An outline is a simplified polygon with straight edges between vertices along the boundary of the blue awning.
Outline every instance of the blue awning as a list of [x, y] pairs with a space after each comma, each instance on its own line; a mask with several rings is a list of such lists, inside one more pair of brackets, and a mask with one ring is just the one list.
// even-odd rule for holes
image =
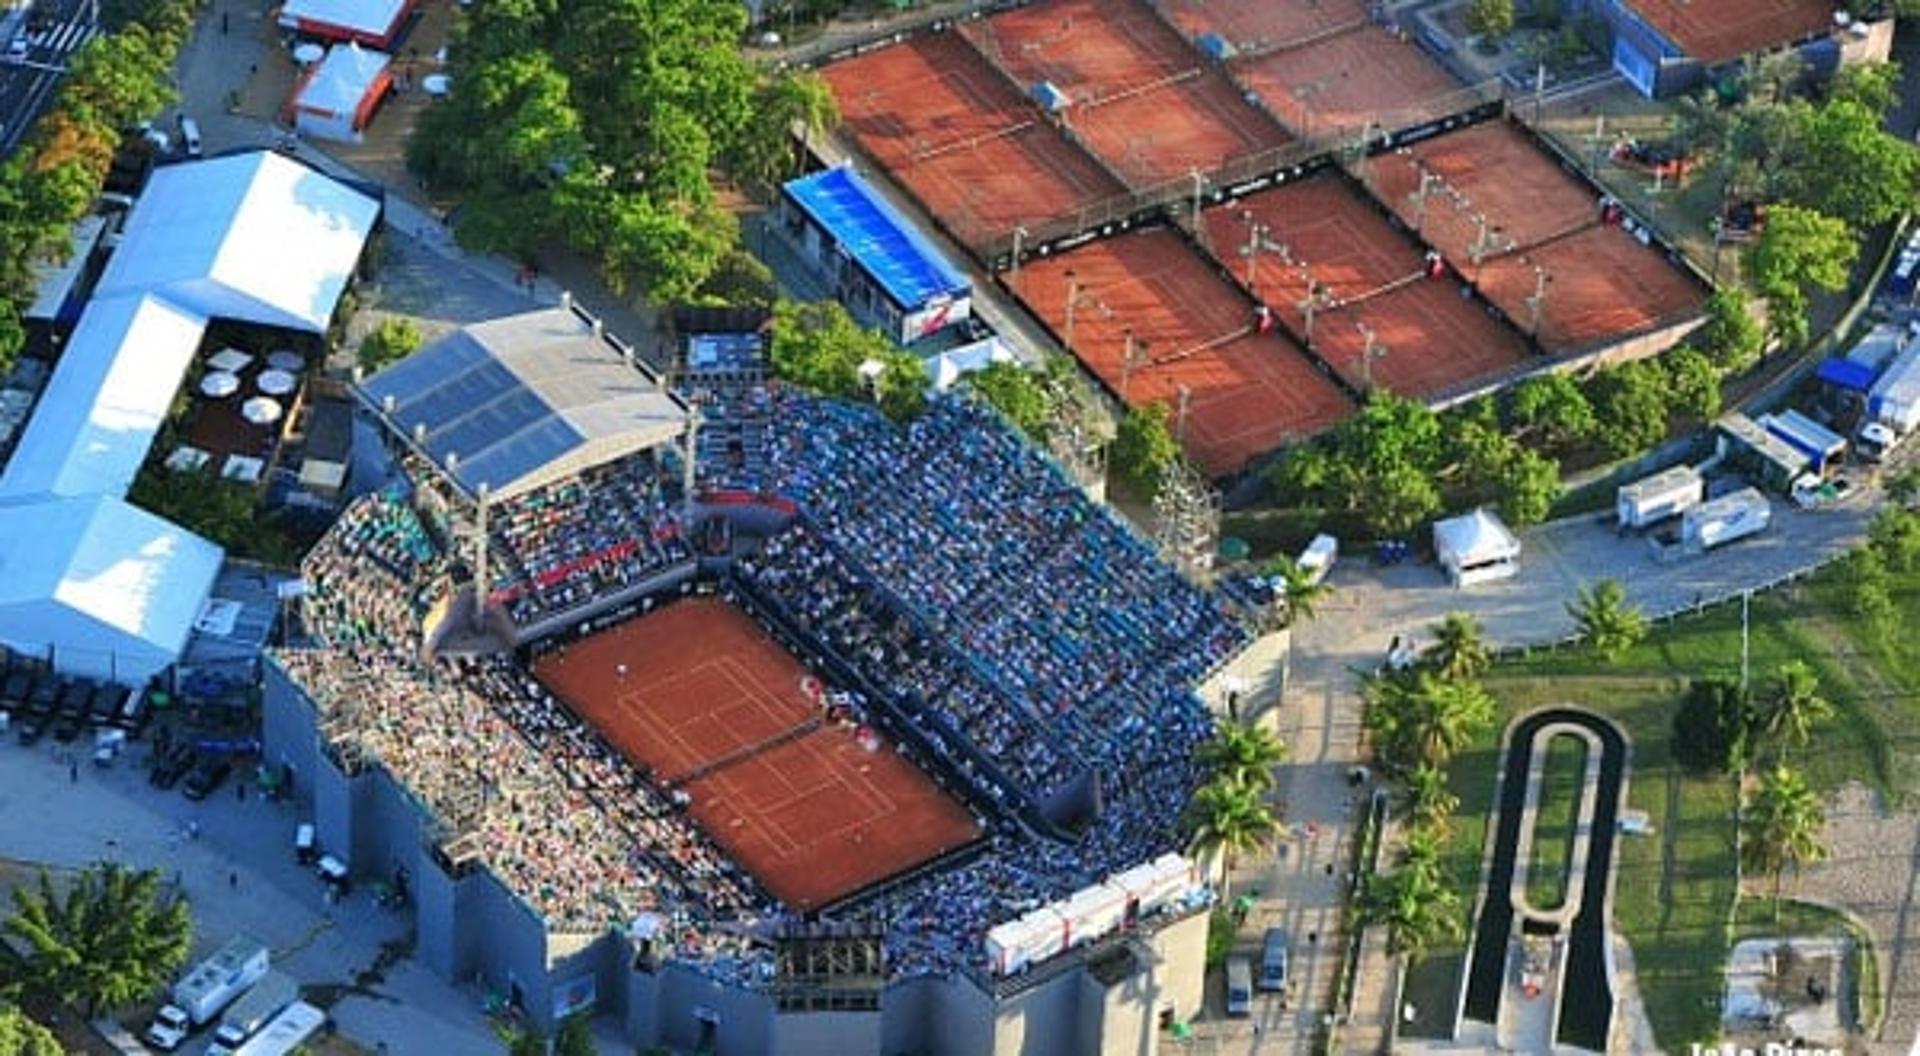
[[901, 309], [915, 312], [941, 297], [966, 295], [970, 289], [969, 280], [850, 168], [838, 167], [791, 181], [784, 186], [785, 193], [868, 273]]
[[1871, 365], [1836, 356], [1823, 361], [1817, 370], [1816, 376], [1819, 380], [1848, 391], [1863, 393], [1869, 392], [1876, 378], [1876, 371]]

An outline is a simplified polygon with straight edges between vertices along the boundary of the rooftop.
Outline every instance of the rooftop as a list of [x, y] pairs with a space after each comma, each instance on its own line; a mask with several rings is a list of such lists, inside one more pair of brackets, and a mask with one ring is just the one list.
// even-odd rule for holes
[[850, 168], [838, 167], [788, 182], [784, 191], [864, 268], [899, 306], [912, 311], [942, 296], [957, 295], [969, 290], [968, 280]]
[[1830, 29], [1836, 5], [1829, 0], [1627, 0], [1631, 9], [1689, 56], [1708, 65], [1718, 65], [1755, 53], [1787, 46]]

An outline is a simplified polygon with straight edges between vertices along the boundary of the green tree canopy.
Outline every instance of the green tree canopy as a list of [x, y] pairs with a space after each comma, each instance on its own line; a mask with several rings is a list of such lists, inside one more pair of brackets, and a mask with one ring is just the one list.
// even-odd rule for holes
[[1818, 798], [1801, 774], [1782, 765], [1767, 771], [1748, 801], [1742, 821], [1741, 859], [1743, 867], [1752, 872], [1766, 874], [1772, 878], [1774, 899], [1778, 900], [1782, 874], [1786, 869], [1825, 859], [1828, 852], [1820, 837], [1826, 819]]
[[1431, 628], [1435, 642], [1423, 650], [1421, 660], [1443, 679], [1453, 681], [1477, 679], [1491, 667], [1491, 656], [1486, 645], [1482, 623], [1468, 613], [1456, 611], [1449, 613]]
[[1214, 737], [1197, 747], [1196, 754], [1201, 764], [1213, 772], [1216, 780], [1256, 790], [1270, 789], [1274, 783], [1274, 768], [1286, 758], [1285, 743], [1267, 728], [1249, 723], [1223, 722], [1217, 726]]
[[1750, 368], [1757, 362], [1764, 347], [1764, 331], [1760, 323], [1752, 314], [1747, 293], [1738, 287], [1728, 287], [1714, 293], [1707, 302], [1707, 317], [1694, 340], [1711, 361], [1727, 374], [1739, 374]]
[[1459, 895], [1447, 878], [1434, 869], [1410, 860], [1396, 869], [1369, 877], [1360, 901], [1360, 915], [1367, 923], [1385, 928], [1390, 952], [1415, 961], [1435, 944], [1459, 938], [1462, 933], [1461, 906]]
[[1467, 26], [1475, 34], [1496, 39], [1504, 37], [1513, 30], [1516, 18], [1513, 0], [1469, 0], [1465, 14]]
[[1852, 102], [1877, 115], [1885, 114], [1893, 106], [1900, 83], [1900, 66], [1896, 61], [1846, 63], [1834, 76], [1828, 88], [1829, 100]]
[[356, 361], [364, 373], [371, 375], [413, 353], [421, 346], [424, 337], [418, 326], [410, 319], [402, 317], [390, 317], [375, 325], [363, 338], [357, 352]]
[[1580, 589], [1576, 601], [1567, 605], [1567, 610], [1576, 623], [1578, 635], [1607, 660], [1615, 660], [1627, 650], [1645, 638], [1647, 631], [1646, 619], [1638, 608], [1627, 603], [1624, 588], [1618, 580], [1606, 578]]
[[1046, 391], [1034, 373], [1016, 363], [1000, 362], [966, 375], [962, 382], [1005, 416], [1028, 437], [1038, 442], [1045, 439], [1050, 422], [1051, 410]]
[[42, 1025], [30, 1019], [15, 1006], [0, 1004], [0, 1051], [15, 1056], [63, 1056], [63, 1049], [54, 1034]]
[[1476, 680], [1443, 680], [1427, 669], [1412, 672], [1371, 676], [1363, 685], [1364, 708], [1363, 721], [1371, 736], [1377, 758], [1392, 769], [1405, 771], [1421, 765], [1442, 767], [1494, 719], [1494, 700]]
[[1750, 252], [1750, 274], [1757, 290], [1774, 302], [1772, 309], [1775, 314], [1791, 311], [1801, 317], [1801, 331], [1803, 335], [1806, 298], [1812, 290], [1838, 291], [1846, 286], [1850, 268], [1858, 253], [1858, 245], [1844, 220], [1807, 208], [1783, 204], [1769, 210], [1766, 227]]
[[166, 983], [187, 958], [191, 947], [191, 920], [185, 902], [161, 894], [156, 870], [129, 871], [115, 864], [104, 863], [77, 874], [63, 894], [43, 870], [37, 886], [20, 886], [13, 891], [13, 913], [0, 926], [9, 942], [0, 942], [0, 962], [28, 995], [75, 1002], [89, 1017], [142, 999]]
[[[1261, 799], [1258, 791], [1240, 784], [1215, 780], [1201, 787], [1187, 806], [1187, 822], [1191, 849], [1202, 854], [1221, 852], [1229, 875], [1233, 862], [1238, 855], [1263, 849], [1270, 844], [1278, 828], [1278, 822]], [[1222, 892], [1224, 902], [1225, 885], [1223, 881]]]
[[1459, 805], [1459, 798], [1448, 789], [1446, 772], [1439, 767], [1421, 764], [1408, 771], [1405, 776], [1403, 795], [1403, 808], [1410, 822], [1414, 825], [1437, 832], [1445, 832], [1452, 815]]
[[1296, 625], [1312, 619], [1316, 613], [1318, 603], [1332, 592], [1331, 585], [1309, 568], [1304, 567], [1287, 555], [1279, 554], [1262, 566], [1262, 575], [1280, 578], [1282, 598], [1288, 625]]
[[1157, 493], [1162, 476], [1180, 455], [1179, 445], [1171, 430], [1171, 411], [1165, 403], [1157, 402], [1145, 406], [1130, 408], [1119, 423], [1111, 451], [1110, 468], [1130, 492], [1149, 499]]
[[1814, 726], [1831, 720], [1834, 714], [1833, 706], [1821, 695], [1818, 676], [1805, 661], [1794, 660], [1781, 664], [1765, 697], [1758, 718], [1759, 730], [1776, 756], [1783, 756], [1786, 747], [1805, 748]]
[[1700, 774], [1731, 771], [1742, 768], [1747, 764], [1749, 739], [1755, 722], [1751, 700], [1736, 680], [1723, 678], [1694, 679], [1674, 716], [1672, 750], [1675, 758], [1688, 770]]
[[1901, 505], [1895, 504], [1884, 507], [1875, 517], [1869, 528], [1869, 539], [1872, 547], [1881, 557], [1889, 569], [1901, 572], [1909, 572], [1920, 566], [1920, 514]]
[[591, 1014], [587, 1012], [578, 1012], [563, 1018], [553, 1046], [554, 1056], [596, 1056], [598, 1050], [591, 1031]]
[[1615, 458], [1626, 458], [1650, 449], [1666, 436], [1670, 408], [1667, 372], [1655, 361], [1643, 360], [1624, 364], [1596, 375], [1589, 384], [1597, 423], [1595, 434]]
[[[1879, 224], [1913, 207], [1916, 189], [1920, 189], [1920, 154], [1911, 143], [1884, 130], [1879, 111], [1849, 99], [1840, 98], [1806, 112], [1801, 135], [1806, 162], [1797, 170], [1791, 189], [1793, 200], [1808, 208], [1842, 220], [1857, 231]], [[1776, 221], [1776, 214], [1769, 213], [1768, 232]]]
[[1709, 357], [1698, 349], [1683, 345], [1669, 351], [1663, 359], [1672, 403], [1683, 414], [1703, 421], [1710, 420], [1718, 414], [1721, 407], [1721, 371]]
[[1562, 445], [1581, 442], [1595, 431], [1597, 420], [1593, 407], [1577, 381], [1569, 374], [1555, 372], [1530, 377], [1513, 388], [1507, 398], [1510, 420], [1525, 435], [1536, 435], [1550, 445]]

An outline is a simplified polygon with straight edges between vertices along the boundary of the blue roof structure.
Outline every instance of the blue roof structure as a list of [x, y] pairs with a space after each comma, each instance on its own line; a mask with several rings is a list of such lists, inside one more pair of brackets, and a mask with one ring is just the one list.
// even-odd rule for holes
[[1869, 364], [1836, 357], [1823, 361], [1817, 371], [1817, 379], [1845, 390], [1864, 393], [1871, 389], [1877, 376], [1875, 368]]
[[943, 296], [958, 296], [970, 291], [970, 282], [852, 170], [842, 166], [790, 181], [783, 190], [879, 284], [889, 298], [906, 311], [914, 311]]

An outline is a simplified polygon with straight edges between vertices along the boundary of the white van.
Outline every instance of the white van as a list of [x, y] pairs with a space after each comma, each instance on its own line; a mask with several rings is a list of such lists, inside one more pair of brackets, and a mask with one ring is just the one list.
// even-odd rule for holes
[[1225, 975], [1226, 993], [1225, 1009], [1228, 1016], [1243, 1017], [1250, 1015], [1253, 990], [1253, 977], [1249, 958], [1241, 954], [1228, 958]]
[[196, 121], [182, 114], [178, 124], [182, 148], [188, 157], [200, 157], [203, 152], [201, 137]]

